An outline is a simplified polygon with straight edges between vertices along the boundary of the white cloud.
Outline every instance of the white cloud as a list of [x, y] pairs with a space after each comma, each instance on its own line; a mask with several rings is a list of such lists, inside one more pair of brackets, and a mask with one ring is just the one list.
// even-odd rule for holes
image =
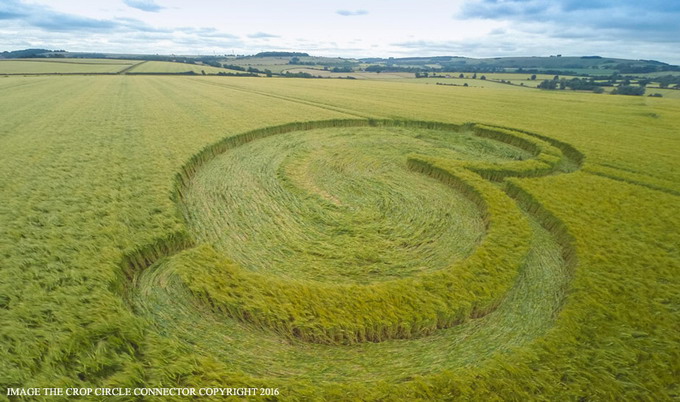
[[130, 7], [144, 11], [149, 12], [158, 12], [165, 8], [155, 3], [153, 0], [123, 0], [124, 3]]
[[361, 9], [357, 10], [338, 10], [337, 9], [336, 14], [343, 16], [356, 16], [367, 15], [368, 11]]
[[489, 57], [513, 55], [597, 55], [627, 58], [657, 59], [664, 62], [679, 63], [680, 31], [680, 2], [649, 0], [642, 3], [632, 0], [554, 0], [549, 2], [534, 0], [421, 0], [416, 3], [396, 0], [371, 2], [370, 14], [364, 7], [366, 3], [358, 0], [346, 0], [339, 11], [337, 5], [310, 0], [300, 0], [295, 7], [280, 1], [262, 0], [258, 2], [216, 2], [212, 0], [193, 0], [190, 4], [182, 0], [124, 0], [131, 8], [119, 0], [102, 0], [84, 3], [80, 0], [0, 0], [0, 50], [17, 50], [28, 46], [89, 52], [222, 54], [227, 53], [250, 54], [262, 51], [280, 49], [311, 52], [318, 55], [350, 57], [454, 55], [476, 57]]

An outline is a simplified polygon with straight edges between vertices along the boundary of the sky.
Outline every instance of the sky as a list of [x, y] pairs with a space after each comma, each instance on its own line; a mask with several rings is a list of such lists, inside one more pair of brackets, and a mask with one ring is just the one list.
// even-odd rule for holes
[[666, 0], [408, 0], [269, 1], [146, 0], [0, 0], [0, 51], [30, 48], [63, 49], [67, 51], [160, 54], [252, 54], [262, 51], [301, 51], [320, 56], [360, 57], [455, 56], [482, 57], [563, 55], [568, 56], [595, 55], [635, 59], [652, 59], [680, 65], [680, 0]]

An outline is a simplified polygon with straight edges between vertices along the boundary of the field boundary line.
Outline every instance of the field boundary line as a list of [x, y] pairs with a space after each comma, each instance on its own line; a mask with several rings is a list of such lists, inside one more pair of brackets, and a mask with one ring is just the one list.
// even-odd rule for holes
[[134, 64], [119, 71], [118, 72], [117, 74], [126, 74], [131, 70], [135, 68], [148, 62], [148, 60], [145, 60]]

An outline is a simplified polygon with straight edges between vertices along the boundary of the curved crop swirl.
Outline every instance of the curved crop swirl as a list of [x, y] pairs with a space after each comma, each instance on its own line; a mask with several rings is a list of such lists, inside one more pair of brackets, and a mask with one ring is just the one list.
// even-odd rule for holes
[[[383, 120], [339, 120], [292, 124], [258, 130], [226, 139], [197, 153], [178, 174], [174, 198], [189, 229], [130, 255], [124, 265], [134, 285], [127, 294], [137, 313], [158, 321], [157, 305], [174, 312], [158, 322], [160, 333], [174, 333], [200, 350], [213, 350], [229, 366], [231, 346], [212, 343], [214, 338], [247, 339], [252, 335], [265, 350], [273, 338], [284, 336], [301, 356], [309, 353], [332, 354], [344, 344], [359, 344], [369, 356], [386, 352], [394, 362], [411, 361], [409, 345], [419, 350], [466, 336], [497, 337], [500, 333], [493, 323], [528, 303], [536, 308], [526, 316], [541, 315], [521, 330], [514, 325], [506, 345], [526, 342], [546, 329], [560, 305], [575, 257], [570, 234], [558, 220], [509, 177], [528, 177], [567, 172], [580, 166], [574, 149], [527, 132], [480, 125], [457, 126], [439, 123]], [[372, 261], [357, 269], [349, 263], [371, 255], [362, 252], [362, 238], [389, 245], [409, 243], [402, 233], [419, 232], [419, 243], [434, 233], [433, 246], [413, 249], [417, 257], [409, 262], [408, 253], [391, 252], [377, 263]], [[380, 215], [395, 209], [403, 217], [434, 214], [394, 235], [379, 225], [367, 225], [356, 217], [376, 216], [375, 205]], [[326, 254], [308, 256], [319, 243], [299, 235], [305, 228], [322, 234], [312, 223], [325, 227], [362, 228], [333, 245], [333, 235], [325, 238]], [[229, 251], [257, 236], [274, 238], [275, 248], [251, 250], [243, 246], [233, 257]], [[433, 200], [431, 210], [408, 197], [423, 185], [426, 190], [442, 198]], [[243, 371], [254, 381], [262, 361], [244, 357]], [[206, 336], [187, 332], [187, 326], [197, 325], [196, 316], [204, 316]], [[543, 275], [551, 283], [546, 290], [533, 287], [526, 282]], [[437, 224], [437, 213], [444, 222], [465, 223], [451, 232]], [[296, 267], [295, 261], [315, 261], [314, 270]], [[413, 268], [429, 258], [435, 267]], [[347, 367], [326, 369], [343, 377]], [[406, 342], [404, 350], [394, 349], [392, 342]], [[370, 204], [362, 197], [376, 189]], [[433, 345], [427, 346], [428, 335], [438, 336]], [[390, 197], [406, 202], [396, 208]], [[454, 366], [468, 360], [461, 358], [450, 360]], [[352, 258], [338, 258], [338, 252], [344, 252]], [[459, 234], [472, 228], [475, 234]], [[455, 255], [447, 260], [439, 255]]]

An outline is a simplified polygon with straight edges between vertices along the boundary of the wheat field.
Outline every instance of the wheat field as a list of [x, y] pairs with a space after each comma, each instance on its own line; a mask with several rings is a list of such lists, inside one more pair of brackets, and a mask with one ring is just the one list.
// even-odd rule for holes
[[278, 388], [279, 394], [262, 399], [301, 400], [672, 400], [680, 395], [679, 267], [680, 109], [677, 99], [628, 97], [504, 87], [456, 87], [369, 80], [315, 80], [201, 76], [0, 76], [0, 355], [0, 387], [73, 387], [240, 386]]

